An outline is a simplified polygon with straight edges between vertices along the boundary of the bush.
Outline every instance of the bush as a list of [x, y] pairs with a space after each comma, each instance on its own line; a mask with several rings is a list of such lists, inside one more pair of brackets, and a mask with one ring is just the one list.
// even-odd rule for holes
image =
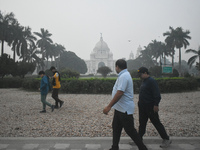
[[138, 78], [138, 71], [136, 70], [132, 70], [131, 72], [130, 70], [131, 77], [134, 78]]
[[149, 69], [150, 75], [156, 78], [163, 76], [162, 75], [162, 67], [160, 66], [155, 66], [153, 67], [152, 67]]
[[19, 78], [5, 77], [7, 78], [1, 78], [0, 81], [0, 88], [18, 88], [22, 87], [23, 79]]
[[36, 65], [35, 63], [21, 62], [16, 62], [16, 65], [11, 74], [15, 77], [16, 76], [20, 76], [18, 77], [24, 78], [26, 74], [30, 73], [31, 74], [34, 72]]
[[98, 67], [97, 73], [100, 73], [105, 79], [109, 73], [113, 71], [109, 68], [110, 67], [104, 66], [99, 68]]
[[38, 90], [38, 89], [40, 86], [40, 82], [41, 80], [40, 79], [30, 78], [25, 78], [23, 81], [22, 86], [24, 89], [31, 90]]
[[194, 78], [185, 78], [181, 79], [161, 79], [157, 80], [160, 90], [161, 93], [165, 93], [180, 92], [188, 91], [197, 90], [198, 86], [197, 80]]
[[80, 73], [77, 72], [70, 69], [64, 69], [62, 70], [61, 70], [60, 74], [62, 78], [79, 78], [80, 77]]
[[174, 69], [173, 68], [173, 73], [169, 76], [172, 77], [179, 77], [179, 74], [178, 70]]
[[[74, 78], [70, 79], [65, 79], [61, 80], [61, 90], [63, 93], [82, 94], [111, 94], [113, 86], [114, 86], [116, 79], [117, 78], [107, 79], [99, 79], [95, 78], [87, 79], [79, 79]], [[157, 82], [161, 93], [165, 93], [180, 92], [197, 90], [200, 85], [200, 78], [181, 78], [177, 77], [175, 78], [160, 78], [156, 79]], [[5, 79], [0, 79], [0, 88], [18, 88], [22, 87], [27, 90], [39, 91], [38, 90], [39, 86], [40, 88], [40, 83], [41, 79], [37, 78], [23, 78], [25, 79], [17, 78], [3, 78]], [[142, 81], [138, 78], [134, 78], [133, 81], [134, 88], [134, 92], [135, 94], [139, 93], [139, 89]]]
[[196, 78], [199, 89], [200, 87], [200, 78]]

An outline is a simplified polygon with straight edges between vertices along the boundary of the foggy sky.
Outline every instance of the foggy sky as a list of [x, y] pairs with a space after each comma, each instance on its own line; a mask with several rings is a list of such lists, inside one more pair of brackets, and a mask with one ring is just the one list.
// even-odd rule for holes
[[[4, 13], [14, 12], [16, 18], [22, 26], [29, 26], [32, 30], [32, 32], [40, 32], [41, 28], [47, 29], [52, 35], [53, 42], [65, 46], [66, 50], [75, 52], [79, 57], [86, 60], [90, 58], [90, 54], [98, 41], [100, 40], [100, 32], [103, 35], [103, 39], [107, 44], [113, 54], [114, 59], [124, 58], [128, 59], [131, 51], [136, 55], [136, 51], [139, 46], [143, 47], [148, 45], [154, 39], [164, 42], [165, 37], [163, 37], [163, 33], [169, 30], [169, 26], [175, 27], [182, 27], [184, 31], [189, 29], [191, 38], [193, 39], [189, 40], [190, 44], [187, 49], [191, 48], [197, 50], [200, 44], [200, 0], [33, 0], [0, 0], [0, 10]], [[186, 49], [182, 48], [182, 59], [188, 60], [191, 55], [184, 54]], [[175, 61], [178, 61], [178, 49], [176, 51]], [[8, 48], [4, 51], [8, 53]]]

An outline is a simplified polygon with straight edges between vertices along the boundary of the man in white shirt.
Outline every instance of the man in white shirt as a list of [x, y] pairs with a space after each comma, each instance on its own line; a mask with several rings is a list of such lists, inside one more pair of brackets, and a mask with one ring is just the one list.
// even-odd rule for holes
[[134, 127], [134, 120], [133, 116], [134, 110], [133, 91], [133, 82], [129, 72], [128, 72], [127, 68], [127, 64], [125, 60], [121, 59], [117, 60], [115, 65], [116, 67], [116, 72], [118, 73], [118, 77], [113, 88], [112, 95], [112, 99], [110, 103], [104, 108], [103, 113], [107, 115], [111, 108], [115, 109], [112, 126], [113, 130], [113, 144], [111, 149], [109, 150], [119, 150], [119, 144], [122, 128], [123, 130], [123, 127], [126, 132], [131, 138], [135, 143], [138, 146], [139, 150], [147, 150], [147, 148], [144, 144], [141, 138]]

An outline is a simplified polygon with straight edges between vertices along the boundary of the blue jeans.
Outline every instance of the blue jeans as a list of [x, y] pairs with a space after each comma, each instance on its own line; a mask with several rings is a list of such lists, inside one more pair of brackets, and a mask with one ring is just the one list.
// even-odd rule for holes
[[46, 96], [48, 95], [45, 95], [41, 94], [41, 101], [43, 104], [43, 110], [46, 110], [46, 105], [49, 105], [47, 106], [52, 107], [52, 105], [46, 101]]

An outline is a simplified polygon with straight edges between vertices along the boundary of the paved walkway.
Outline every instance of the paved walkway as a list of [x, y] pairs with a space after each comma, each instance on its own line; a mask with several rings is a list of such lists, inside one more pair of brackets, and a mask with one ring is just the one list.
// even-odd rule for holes
[[[81, 137], [68, 138], [68, 137], [44, 137], [32, 138], [30, 137], [26, 138], [18, 137], [14, 138], [8, 137], [0, 137], [0, 150], [105, 150], [110, 148], [112, 142], [112, 138], [110, 137], [91, 138]], [[165, 150], [200, 150], [200, 137], [189, 137], [191, 138], [183, 137], [171, 137], [172, 141], [172, 143], [170, 147], [163, 150]], [[162, 150], [159, 146], [162, 141], [160, 138], [156, 137], [145, 137], [144, 139], [144, 143], [145, 143], [149, 150]], [[122, 137], [120, 143], [120, 150], [138, 150], [136, 146], [134, 144], [133, 146], [129, 145], [130, 140], [131, 141], [129, 137]]]

